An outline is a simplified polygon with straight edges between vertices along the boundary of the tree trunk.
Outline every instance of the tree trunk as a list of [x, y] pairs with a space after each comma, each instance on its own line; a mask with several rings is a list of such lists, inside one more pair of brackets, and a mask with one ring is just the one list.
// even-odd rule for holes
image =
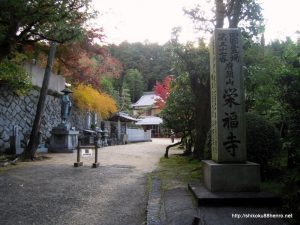
[[290, 169], [292, 169], [296, 167], [296, 164], [300, 163], [299, 160], [299, 156], [297, 150], [300, 149], [300, 110], [292, 110], [290, 113], [290, 118], [288, 135], [288, 139], [290, 142], [291, 143], [289, 147], [288, 145], [288, 152], [287, 167]]
[[241, 12], [242, 2], [239, 0], [230, 0], [233, 1], [233, 7], [231, 12], [228, 12], [228, 14], [230, 14], [229, 24], [229, 28], [237, 28], [238, 24], [240, 20], [240, 16]]
[[192, 134], [189, 134], [189, 137], [191, 138], [187, 139], [186, 140], [186, 146], [185, 150], [183, 154], [184, 155], [188, 156], [192, 154], [193, 139]]
[[4, 43], [0, 45], [0, 62], [6, 57], [10, 54], [11, 50], [11, 46], [9, 44], [5, 43]]
[[0, 62], [12, 52], [17, 43], [15, 38], [16, 36], [16, 34], [19, 28], [19, 24], [18, 21], [13, 20], [9, 22], [11, 23], [10, 24], [6, 31], [4, 35], [6, 36], [2, 37], [2, 41], [0, 43]]
[[172, 147], [179, 145], [183, 143], [183, 139], [181, 139], [181, 141], [174, 144], [170, 145], [167, 146], [166, 149], [164, 156], [166, 158], [168, 158], [169, 149]]
[[51, 42], [51, 44], [47, 62], [47, 68], [46, 66], [42, 87], [40, 93], [39, 100], [37, 106], [37, 108], [33, 126], [32, 129], [29, 142], [27, 147], [24, 152], [25, 159], [26, 158], [34, 159], [34, 158], [38, 143], [38, 133], [40, 130], [41, 119], [44, 111], [47, 92], [51, 74], [51, 70], [54, 57], [56, 48], [56, 44], [55, 42]]
[[197, 105], [195, 113], [195, 138], [194, 143], [195, 145], [193, 154], [195, 158], [200, 159], [204, 159], [204, 151], [207, 134], [210, 128], [211, 117], [210, 112], [210, 83], [208, 82], [207, 81], [206, 85], [200, 85], [197, 91]]
[[216, 26], [214, 27], [219, 28], [223, 28], [224, 24], [225, 12], [225, 8], [223, 0], [215, 0], [216, 10]]

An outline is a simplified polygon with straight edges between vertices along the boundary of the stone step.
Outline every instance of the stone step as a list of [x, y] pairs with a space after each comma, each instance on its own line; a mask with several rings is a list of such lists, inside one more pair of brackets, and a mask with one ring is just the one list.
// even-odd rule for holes
[[271, 193], [263, 192], [211, 192], [205, 188], [202, 183], [188, 183], [188, 188], [196, 199], [198, 206], [257, 206], [255, 207], [272, 206], [272, 207], [281, 206], [283, 203], [282, 198]]

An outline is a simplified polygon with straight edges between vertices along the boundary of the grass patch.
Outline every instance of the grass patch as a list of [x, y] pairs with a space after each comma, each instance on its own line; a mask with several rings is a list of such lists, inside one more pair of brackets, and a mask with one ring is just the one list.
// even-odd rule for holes
[[163, 189], [170, 189], [170, 188], [186, 186], [188, 182], [199, 181], [202, 176], [201, 163], [200, 161], [193, 158], [189, 156], [177, 155], [169, 155], [169, 158], [161, 158], [159, 163], [158, 170], [158, 174], [162, 182]]
[[153, 173], [147, 173], [146, 178], [146, 189], [145, 187], [146, 196], [149, 196], [149, 194], [151, 190], [152, 183], [153, 177]]

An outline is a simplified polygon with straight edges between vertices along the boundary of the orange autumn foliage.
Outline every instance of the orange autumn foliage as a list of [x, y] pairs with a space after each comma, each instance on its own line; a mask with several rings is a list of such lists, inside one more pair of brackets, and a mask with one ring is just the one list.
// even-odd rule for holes
[[[80, 40], [76, 40], [58, 45], [53, 63], [52, 71], [54, 73], [62, 75], [66, 78], [67, 82], [73, 84], [80, 83], [91, 86], [96, 89], [100, 88], [100, 79], [105, 76], [118, 77], [122, 71], [122, 64], [110, 54], [107, 46], [103, 45], [103, 33], [102, 29], [89, 29], [91, 30], [86, 30]], [[45, 68], [47, 63], [47, 57], [49, 46], [44, 43], [35, 43], [34, 45], [30, 44], [22, 46], [25, 53], [29, 59], [35, 59], [41, 67]], [[98, 41], [102, 44], [97, 44]]]
[[108, 118], [110, 114], [115, 113], [117, 110], [116, 104], [114, 100], [108, 95], [103, 93], [98, 92], [98, 91], [91, 87], [86, 85], [79, 84], [73, 91], [75, 92], [72, 95], [75, 105], [79, 107], [82, 110], [88, 110], [94, 112], [95, 112], [100, 115], [103, 119]]

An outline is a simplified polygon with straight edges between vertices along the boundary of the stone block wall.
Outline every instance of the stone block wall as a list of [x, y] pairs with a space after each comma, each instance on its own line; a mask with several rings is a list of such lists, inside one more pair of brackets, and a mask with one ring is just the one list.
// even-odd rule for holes
[[83, 112], [79, 110], [80, 109], [73, 105], [71, 110], [71, 114], [69, 120], [71, 127], [75, 127], [76, 130], [80, 131], [86, 129], [85, 126], [86, 112]]
[[[26, 96], [18, 96], [13, 93], [8, 87], [4, 86], [0, 86], [0, 151], [4, 151], [6, 149], [10, 147], [10, 138], [13, 134], [13, 126], [18, 124], [19, 128], [19, 133], [21, 142], [25, 140], [31, 131], [36, 111], [36, 108], [39, 96], [39, 89], [34, 89], [29, 92]], [[51, 95], [47, 95], [46, 101], [46, 105], [44, 113], [42, 117], [41, 128], [43, 141], [50, 137], [50, 132], [54, 126], [58, 125], [61, 121], [60, 116], [60, 111], [61, 109], [59, 96]], [[75, 107], [73, 107], [71, 113], [71, 117], [70, 119], [71, 125], [77, 129], [82, 129], [84, 126], [84, 113], [82, 113]]]

